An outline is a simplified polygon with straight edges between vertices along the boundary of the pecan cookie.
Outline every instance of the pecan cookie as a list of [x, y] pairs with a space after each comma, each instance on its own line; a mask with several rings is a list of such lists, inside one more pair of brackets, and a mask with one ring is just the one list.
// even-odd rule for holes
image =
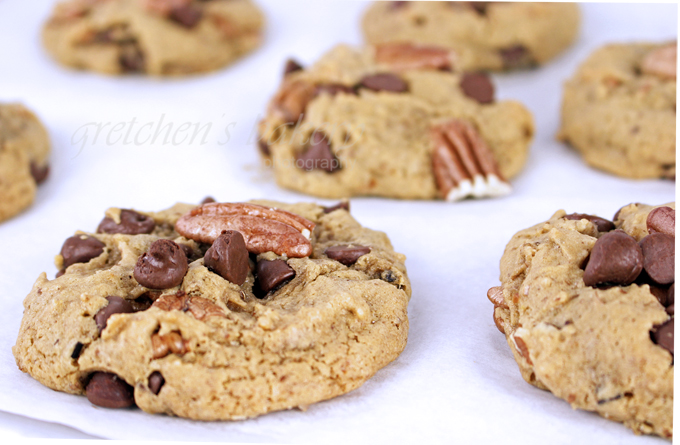
[[47, 132], [36, 116], [20, 104], [0, 104], [0, 222], [8, 219], [22, 211], [32, 203], [35, 197], [37, 186], [47, 179], [49, 171], [48, 161], [50, 150], [50, 145]]
[[576, 39], [580, 20], [578, 6], [574, 3], [457, 2], [403, 1], [380, 1], [373, 4], [366, 13], [363, 22], [363, 29], [367, 41], [372, 44], [380, 44], [390, 42], [406, 42], [441, 46], [455, 51], [460, 68], [468, 70], [505, 70], [526, 68], [545, 63], [563, 51]]
[[524, 165], [534, 130], [532, 117], [525, 107], [514, 101], [495, 102], [494, 86], [485, 74], [452, 72], [456, 64], [455, 54], [437, 47], [403, 44], [386, 44], [359, 50], [344, 46], [337, 46], [314, 65], [306, 69], [289, 60], [281, 87], [272, 100], [265, 118], [260, 124], [260, 149], [265, 164], [273, 167], [278, 185], [322, 197], [337, 198], [365, 195], [410, 199], [446, 199], [451, 201], [471, 197], [499, 196], [511, 191], [507, 179], [516, 175]]
[[157, 213], [110, 209], [95, 233], [78, 232], [66, 241], [56, 259], [58, 278], [50, 280], [42, 273], [24, 303], [25, 311], [13, 354], [20, 369], [54, 390], [85, 395], [94, 405], [111, 408], [136, 406], [150, 413], [163, 413], [199, 420], [242, 419], [273, 411], [305, 406], [352, 391], [398, 356], [406, 345], [408, 329], [407, 307], [411, 292], [402, 254], [395, 253], [386, 234], [364, 228], [350, 215], [347, 204], [328, 208], [312, 204], [286, 204], [262, 201], [249, 203], [214, 203], [197, 206], [181, 204]]
[[57, 4], [43, 31], [43, 42], [49, 53], [61, 63], [75, 68], [96, 71], [108, 74], [143, 73], [154, 75], [180, 75], [211, 71], [222, 67], [259, 46], [262, 39], [263, 15], [251, 0], [68, 0]]
[[591, 215], [557, 212], [548, 221], [517, 233], [507, 246], [501, 261], [501, 286], [490, 289], [488, 295], [494, 306], [494, 319], [498, 328], [505, 336], [525, 380], [569, 402], [572, 407], [596, 412], [606, 418], [621, 422], [636, 432], [671, 438], [673, 434], [673, 377], [675, 204], [659, 206], [632, 204], [621, 209], [611, 221]]
[[565, 86], [562, 108], [562, 125], [558, 137], [578, 150], [589, 165], [626, 178], [675, 178], [676, 114], [676, 74], [677, 42], [668, 44], [612, 44], [597, 50], [583, 63], [574, 76]]

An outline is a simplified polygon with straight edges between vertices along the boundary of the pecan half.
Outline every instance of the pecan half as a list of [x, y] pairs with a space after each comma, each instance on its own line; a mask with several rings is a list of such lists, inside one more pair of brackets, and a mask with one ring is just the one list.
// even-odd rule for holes
[[498, 168], [495, 158], [485, 142], [470, 123], [458, 119], [454, 119], [432, 128], [431, 137], [434, 148], [432, 155], [433, 170], [437, 185], [443, 197], [448, 201], [455, 201], [470, 197], [478, 198], [500, 196], [507, 194], [511, 191], [511, 187], [503, 177]]
[[165, 295], [157, 299], [152, 306], [165, 311], [169, 311], [176, 310], [184, 312], [190, 312], [197, 320], [201, 321], [212, 316], [225, 316], [224, 311], [218, 306], [205, 298], [187, 295], [182, 292], [175, 295]]
[[284, 81], [280, 89], [274, 97], [269, 108], [269, 113], [275, 116], [287, 124], [295, 123], [304, 115], [308, 103], [315, 97], [316, 91], [314, 85], [303, 80], [289, 81]]
[[240, 203], [221, 203], [215, 206], [208, 204], [197, 208], [179, 219], [175, 228], [179, 234], [195, 241], [206, 243], [212, 243], [223, 231], [230, 230], [238, 231], [243, 235], [248, 252], [257, 254], [271, 251], [279, 255], [284, 255], [288, 257], [305, 257], [311, 255], [312, 251], [311, 243], [308, 237], [314, 227], [314, 223], [291, 213], [275, 209], [262, 208]]
[[375, 59], [377, 63], [389, 65], [393, 69], [397, 71], [416, 69], [429, 69], [444, 70], [451, 69], [453, 65], [452, 52], [445, 49], [433, 46], [416, 45], [407, 43], [385, 43], [375, 47]]
[[655, 75], [664, 79], [676, 79], [677, 63], [677, 43], [666, 45], [650, 52], [643, 60], [641, 64], [641, 71], [646, 74]]
[[174, 331], [165, 335], [153, 334], [151, 338], [153, 354], [153, 359], [160, 359], [172, 353], [179, 355], [185, 354], [188, 350], [187, 344], [179, 332]]

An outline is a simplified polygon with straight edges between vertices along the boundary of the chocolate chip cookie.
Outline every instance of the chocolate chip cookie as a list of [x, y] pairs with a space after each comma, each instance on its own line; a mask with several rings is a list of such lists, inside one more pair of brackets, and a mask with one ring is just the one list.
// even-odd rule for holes
[[360, 50], [339, 45], [308, 69], [293, 61], [287, 64], [281, 86], [271, 102], [266, 116], [260, 125], [260, 149], [265, 165], [273, 167], [278, 185], [322, 197], [335, 198], [365, 195], [409, 199], [444, 199], [453, 201], [469, 197], [490, 197], [503, 195], [511, 191], [507, 179], [517, 175], [523, 167], [534, 132], [532, 116], [524, 106], [514, 101], [495, 102], [493, 84], [485, 74], [453, 71], [455, 55], [450, 51], [435, 47], [399, 43], [381, 45]]
[[364, 228], [350, 214], [346, 204], [327, 208], [312, 204], [286, 204], [264, 201], [247, 203], [209, 203], [199, 206], [180, 204], [161, 212], [139, 212], [128, 209], [109, 209], [95, 233], [78, 232], [66, 241], [56, 259], [58, 278], [51, 280], [43, 273], [24, 302], [25, 310], [14, 353], [18, 367], [49, 388], [73, 394], [84, 394], [94, 405], [110, 408], [138, 407], [149, 413], [163, 413], [199, 420], [245, 419], [272, 411], [301, 407], [352, 391], [398, 356], [406, 345], [408, 329], [407, 307], [411, 292], [402, 254], [395, 253], [386, 234]]
[[439, 46], [453, 50], [456, 56], [455, 62], [457, 67], [467, 70], [506, 70], [526, 68], [546, 63], [567, 48], [577, 37], [580, 19], [578, 5], [573, 3], [457, 2], [451, 1], [380, 1], [373, 4], [366, 13], [363, 22], [363, 29], [367, 41], [373, 45], [391, 42], [405, 42]]
[[0, 104], [0, 222], [11, 218], [26, 208], [33, 202], [38, 185], [45, 181], [49, 173], [49, 163], [50, 144], [47, 132], [36, 116], [20, 104]]
[[578, 150], [589, 165], [626, 178], [675, 178], [676, 145], [676, 76], [677, 42], [667, 44], [612, 44], [595, 51], [579, 68], [573, 78], [566, 82], [562, 107], [562, 125], [558, 137]]
[[637, 433], [657, 435], [668, 438], [673, 436], [674, 304], [675, 203], [658, 206], [631, 204], [621, 209], [611, 221], [592, 215], [557, 212], [547, 221], [517, 233], [507, 246], [501, 261], [501, 286], [490, 289], [488, 295], [494, 306], [494, 319], [498, 328], [505, 336], [525, 380], [569, 402], [572, 407], [596, 412], [609, 419], [622, 422]]
[[262, 39], [263, 15], [251, 0], [68, 0], [57, 4], [43, 31], [43, 42], [49, 53], [59, 62], [71, 67], [110, 74], [141, 73], [160, 76], [167, 75], [181, 75], [211, 71], [222, 67], [259, 46]]

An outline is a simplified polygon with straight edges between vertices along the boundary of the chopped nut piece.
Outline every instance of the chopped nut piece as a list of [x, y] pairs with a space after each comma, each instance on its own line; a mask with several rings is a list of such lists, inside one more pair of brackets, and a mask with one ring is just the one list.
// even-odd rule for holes
[[433, 168], [438, 188], [445, 199], [449, 201], [461, 200], [467, 197], [488, 197], [501, 196], [509, 193], [512, 189], [500, 172], [493, 155], [485, 142], [471, 124], [455, 119], [444, 124], [433, 127], [431, 135], [434, 147], [432, 155]]
[[296, 81], [290, 82], [284, 81], [280, 89], [274, 97], [270, 105], [270, 113], [278, 117], [286, 124], [296, 123], [304, 115], [307, 105], [315, 96], [315, 87], [310, 83], [303, 81]]
[[144, 7], [149, 11], [157, 13], [161, 15], [166, 16], [170, 15], [171, 11], [175, 9], [180, 8], [186, 7], [192, 3], [192, 0], [144, 0]]
[[191, 312], [194, 318], [200, 321], [212, 316], [225, 316], [224, 311], [218, 306], [205, 298], [185, 295], [182, 291], [176, 295], [165, 295], [156, 300], [152, 306], [165, 311], [169, 311], [176, 310], [184, 312]]
[[431, 46], [417, 45], [406, 43], [387, 43], [376, 46], [375, 56], [376, 62], [388, 65], [393, 69], [397, 71], [416, 69], [451, 69], [453, 64], [452, 61], [452, 53], [448, 50], [442, 48]]
[[153, 359], [160, 359], [172, 353], [179, 355], [185, 354], [188, 350], [187, 345], [179, 332], [171, 332], [165, 335], [154, 334], [151, 338], [153, 354]]
[[641, 69], [644, 74], [651, 74], [666, 79], [676, 79], [677, 63], [677, 43], [673, 43], [657, 49], [649, 53], [643, 60], [641, 64]]
[[501, 307], [508, 310], [508, 306], [503, 297], [502, 287], [498, 286], [499, 287], [494, 287], [488, 290], [487, 295], [488, 299], [493, 303], [495, 307]]

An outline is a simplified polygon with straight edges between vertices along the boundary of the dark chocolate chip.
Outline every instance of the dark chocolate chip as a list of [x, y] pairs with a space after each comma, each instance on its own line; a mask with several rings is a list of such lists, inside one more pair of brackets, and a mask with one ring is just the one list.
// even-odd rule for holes
[[494, 103], [494, 87], [488, 75], [484, 73], [479, 72], [477, 73], [465, 73], [460, 82], [460, 86], [464, 94], [482, 104]]
[[93, 405], [108, 408], [123, 408], [130, 407], [135, 405], [134, 396], [134, 389], [123, 380], [115, 374], [104, 372], [96, 372], [91, 375], [85, 391], [88, 399]]
[[361, 79], [359, 86], [374, 91], [383, 91], [400, 93], [408, 91], [408, 87], [407, 83], [397, 76], [390, 73], [382, 73], [380, 74], [368, 75]]
[[281, 285], [295, 276], [295, 271], [283, 260], [278, 259], [273, 261], [263, 260], [258, 262], [256, 268], [257, 279], [260, 290], [265, 294]]
[[144, 72], [145, 66], [145, 59], [144, 55], [135, 43], [132, 44], [121, 46], [121, 51], [119, 59], [119, 62], [123, 72], [130, 73], [139, 73]]
[[245, 282], [249, 271], [249, 255], [244, 238], [240, 232], [228, 230], [222, 233], [214, 242], [206, 253], [204, 258], [205, 266], [225, 279], [239, 286]]
[[669, 207], [658, 207], [651, 211], [648, 216], [646, 222], [647, 228], [650, 234], [653, 233], [662, 233], [674, 237], [675, 225], [675, 210]]
[[485, 16], [487, 12], [488, 6], [495, 2], [465, 2], [467, 5], [480, 15]]
[[66, 269], [61, 269], [63, 270], [58, 271], [56, 275], [55, 274], [55, 278], [58, 278], [64, 275], [66, 271], [64, 270]]
[[597, 241], [593, 248], [583, 276], [584, 282], [586, 286], [611, 285], [630, 285], [639, 276], [643, 268], [643, 257], [642, 250], [634, 238], [619, 229], [602, 235]]
[[670, 305], [666, 308], [666, 310], [667, 314], [673, 316], [674, 316], [674, 304]]
[[44, 166], [39, 166], [35, 161], [31, 161], [30, 166], [30, 172], [35, 182], [39, 185], [43, 183], [47, 178], [49, 174], [50, 168], [48, 164], [42, 165]]
[[185, 244], [178, 244], [180, 248], [181, 248], [188, 260], [189, 261], [191, 261], [194, 257], [196, 253], [194, 251], [191, 247]]
[[302, 65], [293, 59], [288, 59], [286, 62], [284, 70], [284, 77], [285, 77], [294, 72], [301, 71], [304, 69]]
[[170, 18], [174, 21], [183, 26], [187, 28], [192, 28], [196, 26], [200, 21], [203, 15], [202, 9], [196, 7], [189, 4], [188, 5], [177, 7], [171, 10], [170, 14]]
[[62, 246], [60, 254], [63, 258], [63, 268], [65, 269], [76, 263], [86, 263], [99, 256], [104, 252], [105, 244], [92, 236], [76, 235], [67, 239]]
[[260, 151], [261, 154], [266, 157], [270, 157], [271, 156], [271, 152], [269, 146], [266, 141], [260, 140], [258, 142], [258, 147]]
[[155, 222], [151, 217], [140, 214], [132, 210], [123, 209], [120, 213], [120, 224], [117, 224], [111, 217], [105, 217], [98, 226], [97, 233], [118, 234], [134, 235], [151, 233], [155, 227]]
[[74, 359], [78, 359], [81, 353], [84, 346], [82, 343], [78, 342], [77, 342], [75, 346], [71, 355], [71, 358]]
[[672, 354], [674, 354], [674, 318], [671, 318], [670, 320], [659, 326], [657, 326], [651, 331], [651, 335], [654, 343], [662, 347], [667, 350]]
[[350, 212], [350, 205], [349, 201], [343, 201], [333, 206], [328, 207], [324, 207], [324, 213], [327, 214], [331, 213], [337, 210], [343, 209], [347, 211], [348, 212]]
[[360, 257], [369, 253], [372, 250], [368, 247], [357, 245], [335, 245], [337, 246], [332, 246], [325, 249], [325, 253], [329, 258], [339, 262], [347, 266], [354, 264]]
[[507, 69], [519, 69], [532, 67], [536, 65], [536, 64], [531, 54], [527, 48], [522, 45], [517, 45], [499, 50], [499, 53], [502, 59], [504, 68]]
[[380, 279], [381, 277], [381, 280], [385, 281], [389, 283], [393, 283], [393, 282], [397, 281], [397, 276], [391, 271], [393, 270], [386, 270], [381, 273]]
[[159, 371], [155, 371], [148, 377], [148, 385], [149, 389], [154, 395], [158, 395], [165, 382], [164, 378]]
[[127, 300], [132, 307], [134, 312], [141, 312], [146, 310], [150, 308], [153, 303], [155, 298], [159, 298], [156, 296], [153, 298], [150, 297], [151, 292], [147, 292], [147, 293], [133, 300]]
[[134, 312], [132, 305], [125, 299], [115, 296], [107, 296], [108, 305], [98, 311], [94, 318], [100, 333], [106, 328], [108, 319], [111, 316], [115, 314], [130, 313]]
[[591, 215], [576, 213], [565, 215], [564, 218], [568, 220], [578, 220], [585, 219], [593, 223], [597, 227], [598, 231], [602, 233], [611, 231], [615, 229], [614, 223], [610, 221], [600, 217]]
[[207, 196], [201, 201], [200, 205], [211, 203], [215, 203], [216, 201], [213, 197], [209, 196]]
[[306, 171], [317, 170], [322, 170], [328, 173], [332, 173], [341, 169], [339, 161], [335, 156], [332, 151], [328, 137], [323, 133], [318, 131], [312, 134], [309, 144], [305, 152], [300, 155], [297, 159], [297, 165]]
[[668, 290], [667, 296], [666, 299], [666, 304], [667, 306], [674, 305], [674, 284], [672, 284]]
[[654, 233], [645, 237], [640, 243], [644, 258], [644, 269], [651, 280], [655, 283], [661, 285], [671, 285], [674, 281], [674, 276], [675, 246], [674, 237], [661, 233]]
[[[669, 288], [657, 286], [653, 284], [649, 284], [650, 291], [664, 307], [668, 306], [671, 303], [668, 303]], [[638, 284], [640, 284], [640, 278], [638, 278]]]
[[330, 83], [332, 84], [320, 84], [315, 86], [315, 96], [325, 93], [335, 97], [338, 94], [342, 94], [357, 95], [356, 90], [352, 87], [340, 84]]
[[148, 251], [143, 254], [138, 260], [134, 269], [134, 276], [138, 283], [150, 289], [166, 289], [178, 286], [181, 284], [188, 270], [188, 265], [187, 256], [177, 243], [163, 238], [152, 243]]

